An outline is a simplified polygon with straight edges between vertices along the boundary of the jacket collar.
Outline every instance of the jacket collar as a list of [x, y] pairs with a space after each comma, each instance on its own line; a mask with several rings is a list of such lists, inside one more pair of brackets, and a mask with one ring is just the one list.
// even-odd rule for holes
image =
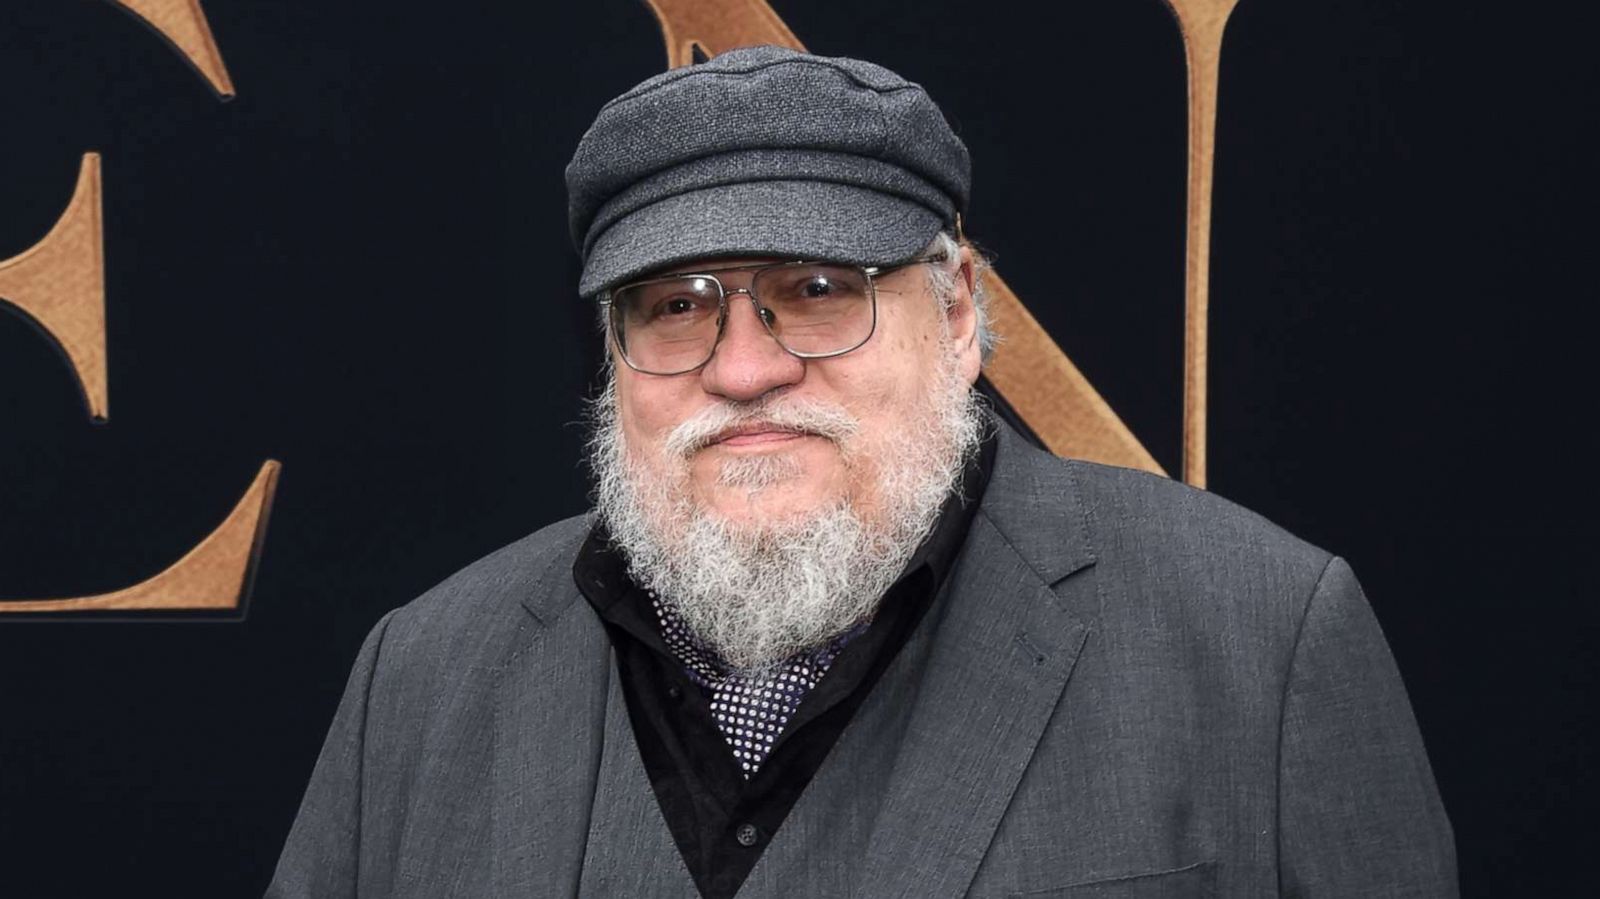
[[1076, 476], [1078, 463], [1066, 462], [1030, 444], [1008, 426], [998, 422], [999, 444], [996, 464], [979, 510], [995, 527], [1018, 557], [1048, 586], [1095, 562], [1087, 511]]

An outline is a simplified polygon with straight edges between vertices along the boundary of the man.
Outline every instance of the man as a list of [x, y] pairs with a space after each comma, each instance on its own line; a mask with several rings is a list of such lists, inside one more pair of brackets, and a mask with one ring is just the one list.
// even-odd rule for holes
[[957, 237], [970, 177], [966, 150], [922, 89], [873, 64], [756, 47], [653, 78], [604, 107], [568, 167], [573, 232], [585, 259], [579, 292], [600, 302], [610, 351], [609, 384], [595, 405], [596, 515], [557, 523], [476, 563], [379, 623], [363, 648], [269, 893], [275, 896], [1453, 896], [1452, 838], [1397, 672], [1354, 577], [1346, 564], [1217, 497], [1144, 473], [1053, 459], [988, 417], [971, 390], [988, 339], [974, 255]]

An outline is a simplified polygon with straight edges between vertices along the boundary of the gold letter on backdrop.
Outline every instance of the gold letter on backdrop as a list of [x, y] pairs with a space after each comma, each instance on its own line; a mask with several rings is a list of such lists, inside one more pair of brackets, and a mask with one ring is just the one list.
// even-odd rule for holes
[[[108, 419], [103, 232], [101, 220], [101, 176], [99, 154], [85, 155], [75, 192], [60, 220], [38, 244], [13, 259], [0, 262], [0, 299], [23, 313], [63, 350], [76, 376], [94, 421]], [[74, 598], [0, 601], [0, 613], [160, 610], [223, 610], [240, 608], [259, 559], [280, 465], [268, 459], [226, 520], [175, 563], [142, 583], [109, 593]], [[116, 0], [138, 14], [178, 47], [224, 99], [233, 96], [232, 85], [196, 0]]]
[[92, 419], [103, 422], [108, 416], [100, 160], [98, 154], [88, 153], [82, 160], [76, 189], [62, 216], [39, 243], [12, 259], [0, 261], [0, 302], [7, 301], [27, 316], [62, 349], [76, 377]]
[[669, 69], [695, 63], [694, 51], [697, 46], [707, 57], [739, 47], [769, 44], [803, 50], [803, 46], [786, 25], [764, 0], [646, 0], [656, 16], [662, 30], [667, 52]]
[[141, 19], [175, 47], [222, 99], [231, 99], [236, 93], [203, 11], [198, 0], [113, 0]]
[[1168, 0], [1177, 18], [1185, 45], [1188, 86], [1188, 222], [1186, 266], [1184, 411], [1183, 430], [1183, 475], [1187, 483], [1204, 488], [1206, 481], [1206, 433], [1208, 301], [1213, 172], [1221, 47], [1226, 24], [1237, 0]]
[[223, 522], [179, 560], [151, 578], [128, 588], [94, 596], [64, 599], [0, 601], [0, 613], [37, 612], [223, 610], [238, 608], [250, 585], [259, 558], [280, 466], [275, 460], [265, 461], [250, 487]]

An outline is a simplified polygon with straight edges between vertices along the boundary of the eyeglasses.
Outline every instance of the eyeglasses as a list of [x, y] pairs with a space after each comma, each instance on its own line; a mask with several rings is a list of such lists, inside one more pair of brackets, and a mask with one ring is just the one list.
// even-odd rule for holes
[[[875, 277], [912, 265], [946, 261], [942, 251], [893, 265], [868, 267], [824, 262], [761, 263], [684, 273], [632, 282], [614, 289], [600, 302], [607, 307], [612, 336], [625, 363], [639, 373], [671, 376], [696, 370], [709, 362], [723, 334], [730, 297], [741, 293], [750, 299], [763, 326], [786, 352], [801, 359], [831, 358], [851, 352], [866, 343], [875, 331], [877, 315]], [[749, 288], [726, 289], [716, 275], [751, 271]]]

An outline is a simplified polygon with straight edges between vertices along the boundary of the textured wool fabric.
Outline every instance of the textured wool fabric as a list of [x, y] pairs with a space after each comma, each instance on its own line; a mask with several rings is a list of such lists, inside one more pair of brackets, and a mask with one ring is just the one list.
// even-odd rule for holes
[[656, 75], [606, 105], [581, 141], [567, 169], [570, 233], [585, 262], [578, 289], [587, 297], [657, 268], [690, 260], [734, 255], [821, 259], [866, 265], [891, 264], [913, 257], [966, 206], [970, 189], [970, 162], [967, 150], [923, 88], [875, 64], [767, 46], [732, 50], [706, 62]]

